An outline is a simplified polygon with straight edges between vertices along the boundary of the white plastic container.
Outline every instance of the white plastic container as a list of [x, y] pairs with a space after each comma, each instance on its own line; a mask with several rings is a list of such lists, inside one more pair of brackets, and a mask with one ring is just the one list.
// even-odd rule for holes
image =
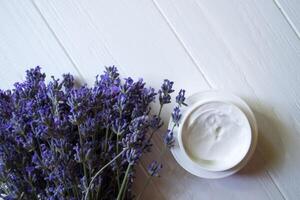
[[[218, 91], [208, 91], [204, 92], [201, 92], [194, 94], [187, 98], [186, 102], [188, 105], [188, 107], [182, 107], [182, 117], [180, 122], [180, 126], [174, 128], [174, 133], [175, 143], [173, 148], [170, 149], [175, 159], [184, 169], [193, 174], [199, 177], [213, 179], [226, 177], [235, 173], [243, 167], [249, 160], [253, 154], [256, 147], [258, 134], [256, 121], [253, 113], [248, 105], [240, 98], [236, 96], [229, 93]], [[182, 136], [187, 133], [182, 132], [183, 127], [185, 123], [184, 121], [189, 117], [191, 112], [195, 109], [200, 106], [209, 102], [222, 102], [226, 104], [232, 105], [241, 111], [244, 115], [248, 121], [250, 128], [250, 135], [246, 136], [250, 138], [250, 144], [248, 147], [247, 142], [244, 143], [243, 148], [243, 152], [239, 154], [236, 159], [229, 159], [229, 162], [223, 164], [221, 160], [217, 162], [208, 164], [204, 162], [200, 162], [196, 159], [191, 156], [184, 145], [183, 138]], [[170, 119], [169, 129], [174, 127]], [[249, 139], [245, 139], [246, 142]]]

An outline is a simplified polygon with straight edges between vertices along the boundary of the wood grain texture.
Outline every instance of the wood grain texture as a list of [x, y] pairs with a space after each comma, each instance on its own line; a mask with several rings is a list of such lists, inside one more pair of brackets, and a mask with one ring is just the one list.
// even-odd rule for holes
[[[165, 77], [175, 81], [177, 90], [181, 87], [186, 88], [189, 94], [213, 88], [228, 90], [241, 96], [253, 107], [259, 123], [260, 136], [258, 148], [253, 158], [242, 171], [228, 178], [217, 180], [200, 179], [184, 171], [168, 153], [160, 179], [154, 179], [145, 193], [144, 199], [279, 199], [300, 199], [300, 174], [298, 170], [300, 163], [299, 149], [300, 141], [300, 106], [299, 97], [300, 67], [300, 41], [294, 29], [297, 25], [297, 13], [294, 18], [288, 8], [294, 11], [297, 6], [291, 7], [293, 0], [284, 5], [281, 0], [252, 1], [248, 0], [242, 1], [234, 0], [230, 2], [223, 0], [216, 1], [194, 0], [142, 0], [124, 1], [84, 0], [48, 1], [44, 0], [20, 1], [0, 1], [0, 38], [1, 88], [9, 87], [12, 83], [22, 78], [24, 70], [37, 64], [42, 65], [48, 74], [60, 75], [64, 72], [70, 72], [91, 85], [94, 81], [95, 75], [102, 72], [105, 65], [117, 65], [123, 76], [144, 77], [147, 82], [157, 88]], [[137, 183], [134, 190], [141, 190], [146, 174], [145, 168], [148, 163], [159, 154], [162, 133], [158, 133], [152, 153], [145, 156], [142, 161], [143, 165], [137, 167]], [[172, 106], [168, 106], [163, 117], [167, 122]], [[278, 5], [284, 7], [284, 16]], [[286, 16], [290, 17], [288, 22]]]
[[46, 73], [59, 77], [63, 73], [67, 73], [69, 72], [74, 74], [77, 78], [81, 76], [77, 72], [61, 47], [57, 42], [40, 15], [29, 1], [18, 1], [14, 0], [12, 1], [0, 1], [0, 22], [1, 26], [0, 31], [0, 69], [1, 84], [0, 82], [1, 89], [8, 88], [12, 88], [13, 83], [24, 79], [25, 74], [25, 70], [40, 65]]
[[[167, 27], [155, 9], [150, 11], [156, 11], [157, 17], [163, 25], [150, 21], [156, 19], [144, 18], [139, 20], [138, 15], [143, 13], [129, 13], [134, 8], [128, 8], [126, 4], [116, 1], [109, 3], [105, 1], [89, 1], [85, 3], [84, 1], [35, 1], [35, 3], [50, 25], [57, 36], [62, 42], [68, 52], [70, 52], [76, 63], [81, 66], [81, 70], [83, 74], [87, 74], [87, 79], [91, 79], [99, 71], [99, 67], [106, 65], [116, 64], [125, 74], [129, 74], [137, 78], [142, 76], [147, 80], [151, 80], [152, 86], [158, 86], [163, 78], [169, 77], [177, 80], [181, 74], [186, 71], [193, 81], [198, 85], [204, 89], [207, 88], [205, 81], [198, 76], [198, 69], [193, 67], [191, 62], [188, 56], [178, 56], [185, 52], [178, 43], [172, 43], [175, 39], [172, 34], [173, 40], [168, 39], [169, 35], [160, 30], [162, 26]], [[166, 60], [166, 56], [177, 55], [177, 59], [171, 59]], [[140, 6], [135, 3], [131, 5]], [[185, 69], [178, 66], [185, 66]]]
[[281, 12], [284, 17], [294, 31], [298, 38], [300, 39], [300, 4], [299, 0], [273, 0], [276, 5]]
[[202, 0], [194, 1], [163, 1], [157, 0], [156, 5], [170, 25], [175, 33], [191, 55], [196, 61], [203, 72], [215, 88], [227, 89], [243, 97], [254, 109], [258, 120], [260, 135], [258, 148], [264, 159], [268, 164], [266, 168], [273, 179], [284, 199], [300, 199], [300, 189], [298, 167], [300, 163], [300, 159], [297, 148], [300, 144], [299, 131], [299, 97], [300, 53], [300, 42], [295, 34], [273, 1], [233, 1], [229, 4], [225, 1], [206, 1]]

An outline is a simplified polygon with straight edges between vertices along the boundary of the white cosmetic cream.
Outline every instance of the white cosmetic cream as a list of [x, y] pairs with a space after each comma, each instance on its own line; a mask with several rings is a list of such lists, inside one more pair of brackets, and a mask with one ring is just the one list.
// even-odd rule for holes
[[247, 118], [243, 112], [235, 105], [228, 103], [214, 101], [216, 102], [209, 102], [193, 107], [183, 121], [181, 129], [181, 139], [184, 150], [188, 157], [195, 163], [207, 170], [216, 171], [220, 171], [230, 169], [239, 163], [246, 155], [251, 145], [251, 128]]

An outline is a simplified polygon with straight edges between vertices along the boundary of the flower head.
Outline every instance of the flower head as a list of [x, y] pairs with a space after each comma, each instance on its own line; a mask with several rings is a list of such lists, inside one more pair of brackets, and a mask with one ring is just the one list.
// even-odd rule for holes
[[157, 162], [158, 161], [152, 161], [148, 167], [147, 170], [151, 177], [152, 176], [158, 176], [160, 171], [162, 168], [162, 164]]
[[170, 81], [167, 79], [165, 79], [161, 87], [161, 88], [158, 92], [159, 96], [159, 100], [161, 105], [170, 103], [171, 102], [171, 98], [170, 94], [174, 92], [174, 90], [172, 89], [174, 82]]
[[175, 140], [174, 141], [174, 136], [173, 131], [169, 130], [167, 130], [167, 132], [164, 137], [164, 141], [165, 145], [169, 148], [173, 147]]
[[[163, 122], [159, 115], [152, 115], [150, 104], [155, 101], [158, 93], [161, 106], [171, 102], [171, 95], [174, 91], [172, 81], [165, 80], [157, 94], [155, 88], [147, 87], [143, 79], [134, 80], [129, 77], [121, 81], [116, 66], [106, 67], [103, 74], [96, 77], [95, 85], [91, 87], [85, 85], [76, 87], [73, 76], [69, 74], [64, 74], [61, 80], [52, 76], [49, 82], [45, 82], [46, 74], [42, 73], [40, 67], [27, 70], [25, 81], [14, 84], [14, 90], [0, 90], [0, 180], [5, 180], [5, 191], [0, 187], [0, 198], [3, 197], [2, 192], [6, 192], [4, 199], [48, 199], [52, 200], [61, 199], [83, 199], [92, 176], [106, 165], [105, 170], [95, 179], [89, 191], [95, 196], [102, 187], [101, 199], [116, 199], [115, 189], [119, 179], [123, 177], [129, 165], [136, 165], [143, 153], [150, 151], [152, 144], [148, 137], [151, 132], [161, 127]], [[181, 116], [179, 106], [185, 105], [184, 90], [181, 90], [176, 100], [178, 107], [173, 111], [172, 116], [174, 123], [178, 125]], [[131, 199], [134, 169], [129, 169], [124, 199]], [[159, 162], [152, 162], [147, 170], [151, 176], [157, 176], [162, 166]], [[172, 147], [174, 140], [172, 131], [168, 131], [164, 138], [164, 142], [168, 147]], [[105, 165], [114, 159], [111, 164]]]
[[131, 148], [127, 150], [125, 154], [126, 159], [129, 164], [132, 165], [136, 163], [140, 157], [142, 153], [141, 150], [138, 150], [136, 149]]
[[185, 90], [181, 89], [176, 97], [176, 103], [180, 106], [185, 105], [183, 106], [187, 106], [186, 102], [185, 104], [185, 98], [186, 100], [185, 95]]
[[26, 71], [26, 81], [28, 84], [32, 84], [33, 85], [37, 84], [41, 81], [45, 81], [44, 80], [46, 76], [44, 73], [41, 73], [41, 69], [38, 65], [36, 68], [33, 68]]
[[165, 79], [161, 87], [162, 92], [166, 94], [168, 93], [169, 94], [175, 91], [172, 89], [174, 82], [167, 79]]
[[100, 79], [98, 75], [96, 78], [96, 85], [101, 85], [107, 87], [117, 85], [115, 86], [119, 86], [120, 82], [119, 75], [117, 68], [114, 66], [108, 66], [110, 67], [105, 67], [105, 69], [104, 74], [100, 75]]
[[177, 126], [179, 126], [179, 122], [181, 118], [182, 115], [179, 107], [175, 107], [171, 115], [173, 123]]
[[71, 122], [75, 124], [79, 124], [80, 123], [86, 118], [88, 110], [90, 109], [90, 104], [91, 90], [85, 86], [80, 87], [82, 88], [76, 89], [72, 89], [70, 92], [70, 97], [68, 97], [68, 99], [67, 103], [70, 108], [70, 113], [69, 117]]
[[70, 74], [63, 74], [63, 84], [67, 91], [68, 89], [68, 91], [71, 90], [74, 86], [74, 77]]

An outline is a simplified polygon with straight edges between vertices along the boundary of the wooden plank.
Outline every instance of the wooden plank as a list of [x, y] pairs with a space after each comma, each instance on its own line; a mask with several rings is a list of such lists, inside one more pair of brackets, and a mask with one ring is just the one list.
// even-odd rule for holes
[[276, 5], [286, 19], [289, 24], [294, 31], [298, 38], [300, 39], [300, 12], [299, 14], [300, 6], [300, 2], [297, 0], [273, 0]]
[[[62, 45], [69, 54], [73, 61], [77, 65], [80, 72], [84, 77], [86, 82], [90, 85], [94, 83], [96, 75], [103, 72], [105, 66], [109, 66], [114, 64], [118, 66], [118, 63], [113, 57], [107, 48], [107, 46], [101, 37], [102, 34], [97, 32], [94, 26], [88, 20], [84, 20], [80, 19], [82, 15], [78, 15], [78, 13], [82, 13], [81, 7], [77, 6], [76, 2], [71, 2], [63, 1], [59, 2], [62, 8], [66, 8], [64, 10], [66, 16], [71, 16], [73, 17], [60, 18], [59, 14], [59, 10], [56, 10], [56, 2], [32, 1], [32, 3], [34, 6], [41, 14], [47, 22], [49, 27], [53, 33], [62, 44]], [[37, 6], [41, 4], [48, 4], [44, 7]], [[45, 13], [45, 9], [50, 12]], [[86, 14], [86, 19], [89, 16]], [[72, 5], [68, 7], [70, 3]], [[53, 18], [56, 20], [51, 20]]]
[[24, 79], [25, 74], [25, 70], [40, 65], [44, 71], [49, 75], [55, 75], [56, 77], [60, 77], [62, 73], [70, 72], [77, 77], [81, 76], [77, 72], [61, 47], [56, 40], [39, 14], [33, 6], [30, 1], [20, 1], [14, 0], [12, 1], [0, 1], [0, 22], [1, 26], [0, 31], [0, 73], [1, 81], [0, 85], [1, 89], [12, 88], [13, 83]]
[[[231, 91], [243, 97], [253, 107], [258, 120], [260, 133], [258, 149], [261, 153], [265, 163], [264, 167], [272, 177], [283, 198], [290, 199], [300, 199], [300, 175], [298, 171], [300, 160], [298, 149], [300, 142], [299, 134], [300, 130], [299, 121], [300, 114], [299, 101], [300, 92], [299, 88], [300, 62], [300, 42], [294, 32], [273, 1], [230, 1], [206, 1], [202, 0], [174, 1], [170, 0], [166, 1], [158, 0], [154, 2], [176, 35], [214, 87]], [[273, 189], [268, 193], [272, 195]]]
[[[39, 9], [53, 31], [77, 64], [80, 63], [82, 73], [90, 78], [97, 70], [97, 65], [106, 63], [111, 64], [116, 63], [121, 66], [122, 72], [138, 77], [142, 76], [155, 87], [159, 86], [162, 79], [167, 77], [175, 81], [178, 87], [184, 87], [191, 93], [209, 88], [209, 84], [194, 60], [174, 34], [159, 11], [151, 1], [95, 1], [34, 1], [35, 6]], [[273, 192], [274, 199], [281, 199], [281, 197], [265, 171], [249, 176], [245, 175], [236, 175], [220, 181], [200, 179], [189, 174], [179, 167], [172, 157], [168, 154], [161, 178], [156, 180], [146, 192], [149, 196], [144, 198], [151, 199], [150, 193], [160, 195], [159, 199], [247, 199], [253, 199], [252, 193], [259, 199], [273, 198], [269, 191]], [[148, 163], [158, 153], [159, 141], [156, 137], [158, 146], [154, 148], [152, 156], [146, 155], [144, 163]], [[167, 120], [167, 116], [170, 112], [169, 106], [166, 113], [163, 117]], [[264, 165], [255, 160], [254, 164]], [[142, 180], [138, 178], [138, 183], [142, 184]], [[227, 79], [222, 78], [222, 81], [227, 82]]]
[[[175, 61], [166, 60], [165, 57], [169, 55], [177, 55], [183, 52], [179, 44], [174, 44], [167, 40], [164, 44], [160, 46], [160, 42], [165, 42], [160, 39], [154, 42], [149, 36], [155, 24], [149, 27], [150, 19], [148, 18], [148, 24], [144, 24], [144, 20], [138, 20], [136, 14], [133, 13], [127, 16], [127, 13], [122, 13], [122, 9], [127, 9], [125, 4], [113, 2], [109, 3], [104, 1], [89, 1], [88, 3], [72, 1], [35, 1], [36, 5], [40, 10], [57, 36], [63, 43], [67, 51], [71, 54], [75, 61], [81, 68], [82, 73], [87, 75], [87, 79], [91, 79], [98, 70], [99, 66], [116, 64], [120, 68], [122, 72], [138, 77], [142, 75], [148, 80], [155, 79], [154, 87], [160, 85], [161, 81], [168, 76], [170, 78], [177, 79], [186, 70], [175, 67], [181, 65], [187, 68], [192, 68], [189, 73], [191, 80], [196, 80], [200, 87], [208, 88], [204, 80], [198, 77], [198, 69], [194, 67], [188, 57], [179, 58]], [[157, 30], [152, 37], [159, 38], [161, 34], [165, 34], [164, 37], [169, 37], [162, 31]], [[173, 64], [173, 77], [168, 75], [170, 68]], [[127, 20], [136, 20], [134, 24]], [[92, 12], [98, 15], [97, 16], [90, 14]], [[94, 5], [94, 8], [89, 5]]]

